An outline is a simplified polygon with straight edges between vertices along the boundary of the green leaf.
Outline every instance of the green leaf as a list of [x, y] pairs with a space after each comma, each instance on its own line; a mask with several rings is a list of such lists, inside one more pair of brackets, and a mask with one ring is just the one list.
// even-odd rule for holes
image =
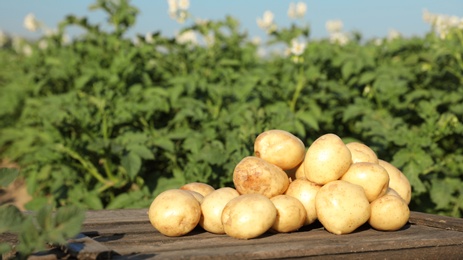
[[0, 243], [0, 255], [3, 255], [12, 251], [12, 246], [10, 244], [6, 243]]
[[[81, 229], [82, 224], [85, 218], [85, 214], [83, 210], [75, 206], [66, 206], [58, 209], [55, 216], [55, 220], [56, 226], [55, 230], [60, 231], [63, 237], [66, 239], [73, 237], [79, 233]], [[50, 242], [66, 242], [64, 241], [60, 241], [56, 240]]]
[[133, 180], [137, 175], [141, 168], [142, 162], [140, 156], [133, 152], [128, 153], [122, 157], [121, 164], [125, 169], [129, 177]]
[[18, 208], [12, 205], [4, 205], [0, 206], [0, 234], [6, 232], [11, 232], [15, 233], [20, 231], [22, 222], [24, 218], [22, 214]]
[[17, 251], [24, 255], [28, 255], [34, 252], [45, 249], [47, 241], [45, 236], [41, 235], [34, 223], [31, 215], [23, 222], [22, 227], [21, 233], [19, 235], [19, 243], [17, 247]]
[[127, 147], [128, 150], [136, 154], [140, 157], [147, 160], [152, 159], [154, 159], [154, 155], [152, 151], [147, 147], [143, 145], [131, 145]]
[[17, 178], [19, 174], [19, 170], [15, 168], [0, 168], [0, 187], [6, 187], [11, 183]]
[[48, 205], [45, 205], [37, 211], [36, 218], [38, 224], [40, 228], [44, 230], [48, 230], [52, 228], [54, 225], [52, 215], [52, 209], [53, 209], [51, 205], [47, 204]]
[[174, 148], [175, 146], [173, 142], [170, 139], [166, 138], [156, 138], [153, 142], [154, 145], [163, 149], [169, 152], [174, 152]]
[[315, 116], [309, 111], [303, 111], [301, 110], [296, 112], [296, 118], [300, 120], [306, 124], [308, 126], [317, 131], [319, 130], [319, 125], [317, 120]]

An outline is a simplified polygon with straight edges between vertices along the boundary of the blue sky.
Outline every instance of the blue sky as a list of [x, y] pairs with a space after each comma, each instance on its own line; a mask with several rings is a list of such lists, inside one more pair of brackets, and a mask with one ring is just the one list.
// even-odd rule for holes
[[[326, 20], [341, 19], [344, 24], [344, 31], [349, 32], [355, 30], [361, 32], [364, 38], [385, 37], [390, 29], [394, 29], [400, 32], [405, 36], [422, 35], [430, 30], [430, 26], [422, 21], [422, 9], [427, 9], [432, 13], [455, 15], [463, 18], [463, 0], [448, 0], [444, 1], [428, 0], [393, 0], [383, 1], [353, 0], [349, 1], [335, 0], [303, 1], [309, 6], [303, 22], [309, 23], [311, 27], [311, 38], [318, 38], [328, 36], [325, 27]], [[34, 13], [37, 19], [41, 21], [51, 28], [55, 27], [67, 14], [89, 17], [91, 21], [104, 23], [105, 15], [100, 12], [89, 11], [88, 6], [96, 1], [90, 0], [0, 0], [0, 30], [10, 34], [33, 38], [39, 36], [39, 33], [28, 32], [23, 26], [23, 19], [29, 13]], [[205, 19], [220, 19], [230, 14], [241, 22], [241, 28], [248, 32], [250, 36], [258, 36], [262, 37], [266, 34], [256, 25], [256, 18], [261, 17], [264, 11], [269, 10], [275, 14], [275, 22], [281, 27], [290, 25], [292, 21], [288, 18], [287, 13], [289, 3], [298, 1], [282, 0], [190, 0], [190, 11], [194, 17]], [[159, 31], [166, 36], [172, 36], [183, 27], [167, 15], [168, 5], [166, 0], [133, 0], [132, 2], [140, 11], [135, 28], [129, 32], [131, 37], [136, 33], [142, 34]], [[79, 31], [70, 31], [71, 36]]]

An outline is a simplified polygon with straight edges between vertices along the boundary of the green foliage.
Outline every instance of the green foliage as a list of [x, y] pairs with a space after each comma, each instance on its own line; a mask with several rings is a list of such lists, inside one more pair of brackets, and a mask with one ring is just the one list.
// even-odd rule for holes
[[[17, 234], [19, 243], [16, 245], [11, 245], [6, 242], [0, 242], [0, 254], [4, 254], [14, 250], [20, 258], [25, 258], [32, 253], [46, 249], [47, 244], [65, 244], [69, 238], [73, 237], [79, 233], [84, 219], [84, 211], [75, 206], [69, 206], [61, 207], [55, 210], [52, 203], [47, 203], [41, 207], [33, 214], [24, 214], [15, 206], [7, 204], [0, 205], [0, 234], [7, 233]], [[0, 179], [1, 187], [5, 187], [18, 176], [18, 171], [14, 169], [1, 168], [0, 171]]]
[[[38, 209], [45, 203], [44, 197], [51, 197], [58, 206], [75, 205], [89, 209], [147, 207], [155, 196], [164, 190], [195, 181], [205, 182], [217, 187], [232, 185], [232, 173], [235, 165], [244, 157], [253, 154], [253, 139], [264, 130], [275, 128], [288, 130], [303, 140], [307, 146], [322, 134], [334, 133], [347, 140], [358, 140], [372, 147], [381, 159], [391, 162], [403, 171], [413, 186], [412, 210], [456, 216], [463, 216], [463, 150], [463, 99], [463, 39], [461, 30], [455, 29], [443, 40], [431, 32], [424, 37], [384, 39], [380, 45], [372, 41], [361, 41], [360, 35], [345, 45], [331, 43], [327, 40], [309, 40], [309, 26], [294, 25], [271, 32], [268, 44], [278, 47], [288, 46], [293, 38], [303, 39], [307, 44], [305, 51], [295, 60], [283, 55], [258, 56], [258, 48], [239, 27], [239, 22], [230, 17], [220, 20], [194, 24], [184, 28], [182, 32], [194, 31], [201, 38], [213, 37], [215, 41], [200, 45], [162, 36], [159, 32], [153, 33], [150, 40], [138, 34], [135, 42], [124, 36], [134, 23], [138, 10], [126, 1], [99, 1], [90, 8], [106, 12], [110, 28], [73, 16], [66, 17], [60, 25], [57, 35], [43, 37], [49, 48], [41, 49], [38, 41], [32, 43], [33, 55], [27, 56], [16, 53], [9, 48], [0, 49], [1, 64], [0, 79], [0, 157], [7, 157], [19, 163], [35, 198], [30, 207]], [[79, 26], [86, 32], [69, 43], [60, 41], [69, 26]]]

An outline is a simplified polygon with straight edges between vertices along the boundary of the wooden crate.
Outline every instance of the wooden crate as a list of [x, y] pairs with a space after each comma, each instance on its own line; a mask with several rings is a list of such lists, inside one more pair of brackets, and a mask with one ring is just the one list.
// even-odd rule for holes
[[186, 236], [178, 237], [166, 237], [155, 230], [149, 222], [146, 209], [88, 211], [81, 235], [67, 246], [68, 253], [80, 259], [101, 259], [105, 258], [120, 259], [277, 259], [300, 258], [321, 258], [338, 259], [342, 258], [371, 259], [463, 259], [463, 219], [446, 217], [416, 212], [412, 212], [409, 222], [405, 227], [398, 231], [390, 232], [383, 232], [377, 231], [365, 225], [353, 233], [342, 235], [335, 235], [326, 231], [318, 222], [297, 232], [273, 234], [269, 232], [260, 237], [248, 240], [240, 240], [224, 235], [210, 234], [199, 227]]

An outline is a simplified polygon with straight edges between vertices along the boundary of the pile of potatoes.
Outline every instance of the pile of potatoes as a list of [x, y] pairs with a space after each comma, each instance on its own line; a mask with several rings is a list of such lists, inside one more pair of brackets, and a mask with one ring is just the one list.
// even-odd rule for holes
[[283, 130], [275, 129], [262, 132], [254, 141], [254, 155], [243, 158], [236, 166], [233, 173], [234, 188], [226, 187], [215, 189], [208, 184], [196, 182], [187, 184], [177, 189], [172, 189], [161, 193], [153, 200], [148, 213], [151, 224], [161, 233], [167, 236], [181, 236], [190, 232], [198, 225], [210, 233], [225, 234], [238, 239], [249, 239], [257, 237], [268, 231], [275, 232], [293, 232], [318, 220], [326, 230], [334, 234], [348, 234], [367, 223], [376, 230], [387, 231], [399, 230], [407, 223], [410, 215], [409, 204], [411, 197], [411, 186], [405, 175], [393, 165], [378, 158], [375, 152], [366, 145], [359, 142], [344, 143], [339, 136], [331, 133], [320, 136], [307, 149], [302, 141], [292, 133]]

